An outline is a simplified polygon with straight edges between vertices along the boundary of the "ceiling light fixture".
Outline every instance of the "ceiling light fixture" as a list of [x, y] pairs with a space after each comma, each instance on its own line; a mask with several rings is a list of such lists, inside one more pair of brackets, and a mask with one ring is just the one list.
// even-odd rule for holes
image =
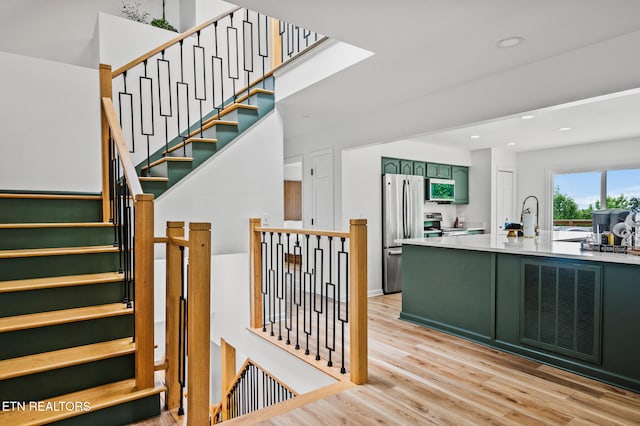
[[509, 146], [513, 146], [517, 144], [516, 142], [510, 142], [506, 144]]
[[479, 139], [480, 137], [480, 135], [472, 135], [471, 134], [470, 139]]
[[565, 131], [569, 131], [573, 129], [570, 127], [561, 127], [563, 128], [559, 128], [558, 131], [564, 132]]
[[504, 48], [509, 48], [517, 46], [523, 42], [525, 38], [519, 37], [511, 37], [500, 40], [496, 43], [497, 47]]
[[525, 115], [521, 116], [521, 119], [526, 120], [534, 118], [534, 115]]

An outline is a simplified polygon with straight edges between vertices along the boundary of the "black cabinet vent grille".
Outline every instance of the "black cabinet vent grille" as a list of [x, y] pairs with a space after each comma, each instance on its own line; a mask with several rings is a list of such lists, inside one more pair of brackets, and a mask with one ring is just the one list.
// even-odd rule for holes
[[601, 267], [524, 259], [522, 267], [522, 295], [520, 339], [522, 343], [594, 363], [600, 363], [601, 309]]

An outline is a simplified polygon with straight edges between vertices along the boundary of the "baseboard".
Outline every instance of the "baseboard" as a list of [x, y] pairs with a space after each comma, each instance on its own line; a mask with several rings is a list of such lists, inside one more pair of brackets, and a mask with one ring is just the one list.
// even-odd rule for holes
[[368, 297], [372, 297], [379, 296], [384, 294], [382, 290], [383, 289], [377, 289], [375, 290], [369, 290], [368, 293]]

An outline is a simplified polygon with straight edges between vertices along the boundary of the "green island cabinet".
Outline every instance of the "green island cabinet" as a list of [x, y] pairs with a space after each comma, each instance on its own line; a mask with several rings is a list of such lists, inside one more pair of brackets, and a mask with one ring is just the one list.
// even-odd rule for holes
[[426, 173], [425, 177], [434, 178], [451, 179], [452, 167], [449, 165], [433, 163], [426, 163]]
[[640, 393], [640, 312], [638, 308], [640, 265], [625, 264], [540, 256], [534, 256], [404, 244], [403, 248], [402, 277], [403, 298], [400, 318], [472, 340], [482, 344], [533, 359], [629, 389]]
[[451, 177], [455, 182], [455, 189], [454, 204], [469, 204], [469, 168], [464, 166], [451, 166]]

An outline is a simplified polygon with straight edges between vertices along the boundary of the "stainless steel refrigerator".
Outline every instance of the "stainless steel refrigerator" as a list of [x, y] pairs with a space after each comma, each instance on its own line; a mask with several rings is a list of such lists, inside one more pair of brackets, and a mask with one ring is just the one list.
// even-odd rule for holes
[[401, 285], [402, 245], [395, 241], [401, 239], [423, 237], [424, 221], [423, 216], [424, 194], [424, 178], [420, 176], [388, 174], [382, 176], [383, 224], [383, 293], [392, 293], [401, 291]]

